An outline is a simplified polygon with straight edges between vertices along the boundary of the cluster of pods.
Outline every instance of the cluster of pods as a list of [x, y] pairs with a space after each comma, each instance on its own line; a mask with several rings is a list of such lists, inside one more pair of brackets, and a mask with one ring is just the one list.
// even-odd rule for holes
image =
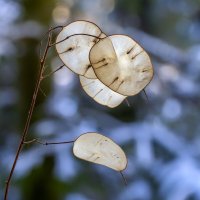
[[81, 84], [86, 93], [97, 102], [101, 104], [112, 108], [117, 106], [126, 98], [137, 94], [147, 86], [152, 79], [153, 75], [153, 69], [150, 58], [143, 48], [129, 36], [123, 35], [111, 35], [107, 36], [96, 24], [86, 21], [76, 21], [64, 27], [58, 35], [56, 41], [56, 49], [59, 56], [65, 65], [79, 76]]
[[[126, 98], [137, 94], [145, 88], [149, 84], [153, 77], [153, 69], [150, 58], [143, 48], [135, 41], [127, 35], [117, 34], [108, 36], [94, 23], [86, 21], [76, 21], [62, 28], [56, 39], [56, 49], [61, 60], [69, 69], [79, 75], [81, 85], [87, 94], [97, 102], [101, 104], [112, 108], [117, 106]], [[73, 147], [73, 152], [75, 156], [81, 159], [106, 166], [120, 172], [126, 168], [127, 164], [127, 159], [123, 150], [114, 142], [110, 139], [98, 133], [86, 133], [77, 138]]]

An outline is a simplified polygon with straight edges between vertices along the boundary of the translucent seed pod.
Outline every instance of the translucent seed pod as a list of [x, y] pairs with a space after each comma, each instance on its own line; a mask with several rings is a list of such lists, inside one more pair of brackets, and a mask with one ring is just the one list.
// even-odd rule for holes
[[77, 138], [75, 142], [74, 141], [73, 151], [74, 155], [79, 158], [87, 161], [106, 166], [110, 168], [120, 172], [126, 168], [127, 164], [127, 159], [125, 154], [121, 147], [117, 145], [117, 144], [107, 137], [104, 136], [98, 133], [92, 132], [90, 133], [86, 133]]
[[111, 89], [116, 92], [123, 95], [128, 96], [136, 95], [146, 87], [153, 78], [153, 68], [150, 59], [148, 55], [142, 47], [131, 38], [125, 35], [111, 35], [97, 42], [91, 49], [89, 56], [90, 62], [98, 79], [104, 84]]
[[79, 76], [80, 80], [80, 82], [85, 92], [97, 102], [100, 104], [113, 108], [117, 106], [122, 103], [122, 102], [126, 97], [126, 96], [119, 94], [115, 92], [106, 86], [100, 81], [97, 79], [89, 79], [83, 76]]
[[105, 37], [105, 34], [103, 34], [100, 28], [95, 24], [91, 22], [85, 21], [76, 21], [72, 23], [71, 23], [62, 29], [60, 33], [58, 35], [56, 41], [56, 49], [59, 56], [63, 62], [69, 69], [78, 74], [90, 78], [96, 78], [96, 77], [92, 68], [90, 64], [89, 57], [89, 52], [92, 47], [95, 43], [99, 41], [98, 37], [99, 38], [101, 38]]

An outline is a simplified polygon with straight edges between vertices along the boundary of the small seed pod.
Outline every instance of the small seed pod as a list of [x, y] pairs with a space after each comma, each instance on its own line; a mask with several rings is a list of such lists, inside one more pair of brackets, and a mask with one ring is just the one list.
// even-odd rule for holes
[[73, 151], [74, 155], [79, 158], [87, 161], [106, 166], [120, 172], [126, 168], [127, 164], [127, 159], [125, 154], [123, 150], [115, 143], [110, 139], [98, 133], [86, 133], [77, 138], [78, 139], [74, 142]]
[[132, 39], [125, 35], [112, 35], [98, 41], [91, 49], [89, 56], [90, 62], [98, 79], [104, 84], [111, 89], [116, 92], [123, 95], [128, 96], [136, 95], [147, 86], [152, 79], [153, 75], [153, 68], [150, 59], [148, 55], [142, 47]]
[[58, 35], [56, 41], [56, 49], [60, 58], [67, 67], [77, 74], [85, 76], [89, 78], [96, 78], [96, 77], [93, 70], [89, 60], [89, 52], [92, 47], [95, 43], [99, 41], [99, 38], [101, 38], [105, 37], [105, 34], [103, 34], [100, 28], [95, 24], [91, 22], [85, 21], [76, 21], [72, 23], [63, 28], [61, 31]]
[[126, 97], [127, 96], [124, 96], [115, 92], [106, 86], [101, 82], [97, 79], [89, 79], [83, 76], [79, 76], [80, 80], [80, 82], [85, 92], [97, 102], [100, 104], [113, 108], [119, 105]]

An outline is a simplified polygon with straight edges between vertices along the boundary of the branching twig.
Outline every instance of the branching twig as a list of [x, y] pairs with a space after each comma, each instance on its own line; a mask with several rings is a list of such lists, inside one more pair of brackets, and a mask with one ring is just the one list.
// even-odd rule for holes
[[43, 56], [40, 61], [40, 65], [39, 74], [36, 83], [32, 99], [31, 104], [29, 109], [27, 118], [22, 135], [18, 148], [16, 154], [11, 170], [7, 180], [6, 183], [5, 191], [4, 196], [4, 200], [7, 200], [8, 198], [8, 193], [10, 184], [15, 168], [21, 151], [23, 147], [24, 142], [28, 133], [33, 112], [35, 105], [36, 100], [40, 86], [40, 85], [42, 78], [43, 72], [48, 51], [51, 46], [51, 32], [50, 32], [48, 37], [48, 41], [45, 49], [44, 52]]
[[40, 58], [41, 60], [42, 54], [41, 52], [42, 48], [42, 42], [46, 37], [47, 36], [53, 32], [51, 31], [55, 31], [54, 30], [59, 28], [63, 29], [63, 26], [58, 26], [56, 27], [50, 28], [46, 34], [45, 32], [45, 34], [42, 38], [40, 44], [39, 52]]
[[76, 34], [69, 36], [58, 42], [52, 43], [52, 30], [56, 29], [54, 28], [50, 28], [48, 32], [48, 39], [47, 44], [42, 57], [40, 57], [40, 63], [39, 74], [36, 83], [33, 95], [31, 102], [30, 108], [29, 109], [27, 118], [22, 135], [17, 151], [15, 157], [12, 167], [7, 180], [6, 183], [4, 196], [4, 200], [7, 200], [8, 198], [8, 193], [11, 180], [17, 163], [19, 156], [24, 144], [35, 142], [45, 145], [58, 144], [62, 144], [71, 143], [75, 141], [64, 142], [60, 142], [44, 143], [39, 141], [35, 139], [31, 141], [27, 142], [25, 140], [27, 136], [29, 129], [31, 120], [35, 105], [37, 96], [40, 89], [41, 82], [44, 78], [48, 77], [63, 67], [65, 65], [60, 66], [59, 68], [45, 76], [44, 77], [45, 63], [49, 49], [56, 44], [68, 39], [69, 38], [76, 35], [86, 35], [100, 39], [101, 38], [92, 35], [86, 34]]
[[48, 41], [44, 51], [43, 56], [40, 55], [40, 63], [39, 74], [36, 83], [32, 98], [30, 107], [28, 113], [24, 128], [20, 142], [16, 153], [12, 167], [7, 180], [6, 183], [4, 196], [4, 200], [7, 200], [8, 198], [9, 188], [12, 177], [18, 160], [20, 153], [22, 150], [24, 144], [29, 144], [35, 142], [44, 145], [62, 144], [71, 143], [75, 141], [59, 142], [49, 142], [51, 143], [46, 142], [44, 143], [36, 139], [34, 139], [30, 141], [26, 141], [26, 139], [29, 129], [31, 120], [35, 105], [39, 90], [41, 90], [40, 86], [43, 79], [48, 77], [53, 74], [57, 71], [61, 69], [64, 65], [60, 66], [59, 68], [52, 72], [46, 75], [44, 75], [45, 65], [45, 63], [49, 49], [53, 46], [62, 42], [74, 36], [80, 35], [85, 36], [93, 37], [97, 39], [102, 39], [100, 37], [88, 34], [74, 34], [67, 37], [60, 41], [52, 43], [52, 31], [56, 29], [57, 28], [64, 28], [62, 26], [58, 27], [57, 27], [49, 29], [48, 34]]

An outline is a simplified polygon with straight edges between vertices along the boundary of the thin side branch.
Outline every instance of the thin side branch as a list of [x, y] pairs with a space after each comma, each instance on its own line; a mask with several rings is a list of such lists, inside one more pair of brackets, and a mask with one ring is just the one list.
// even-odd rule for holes
[[42, 45], [42, 41], [53, 31], [59, 28], [63, 29], [65, 27], [63, 26], [57, 26], [52, 28], [51, 27], [48, 31], [48, 32], [45, 33], [41, 40], [40, 45], [39, 51], [40, 59], [42, 58], [42, 52], [41, 54]]
[[29, 141], [25, 141], [22, 143], [26, 144], [37, 143], [43, 145], [47, 145], [45, 146], [50, 145], [65, 144], [74, 143], [75, 141], [76, 140], [71, 141], [67, 141], [57, 142], [43, 142], [37, 139], [34, 139]]
[[76, 141], [70, 141], [56, 142], [42, 142], [38, 140], [36, 142], [40, 144], [44, 145], [48, 146], [46, 145], [51, 145], [64, 144], [74, 143]]
[[37, 139], [35, 139], [28, 141], [24, 141], [23, 144], [31, 144], [37, 141]]
[[63, 65], [62, 65], [55, 70], [44, 76], [43, 79], [44, 79], [52, 75], [56, 72], [63, 68], [65, 65], [64, 63]]

